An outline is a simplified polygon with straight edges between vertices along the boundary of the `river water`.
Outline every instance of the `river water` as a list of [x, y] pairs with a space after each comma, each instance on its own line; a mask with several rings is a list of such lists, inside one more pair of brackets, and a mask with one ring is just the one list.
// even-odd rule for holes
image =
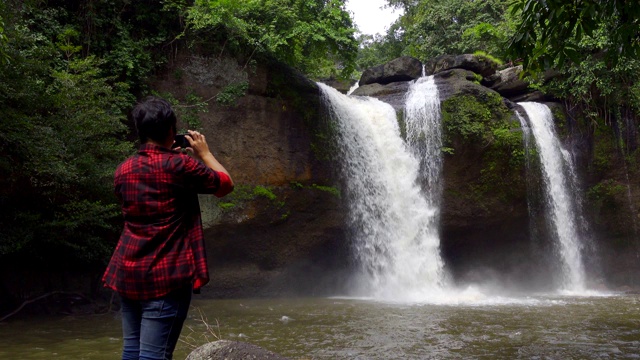
[[[553, 196], [554, 220], [562, 243], [566, 265], [572, 279], [555, 294], [497, 296], [497, 292], [472, 286], [464, 289], [454, 287], [440, 258], [438, 230], [441, 194], [441, 142], [438, 92], [433, 78], [425, 77], [411, 84], [404, 119], [406, 144], [395, 111], [389, 104], [370, 98], [345, 96], [320, 83], [326, 105], [338, 128], [343, 172], [347, 177], [344, 190], [350, 202], [349, 224], [355, 243], [355, 259], [361, 268], [353, 293], [363, 297], [310, 298], [290, 299], [195, 300], [175, 355], [175, 359], [184, 359], [194, 347], [217, 338], [248, 342], [295, 359], [640, 359], [640, 295], [601, 294], [585, 290], [578, 232], [564, 230], [571, 223], [575, 212], [565, 205], [569, 192], [563, 189]], [[102, 315], [17, 319], [0, 324], [0, 359], [118, 359], [121, 347], [120, 318], [116, 312]], [[566, 157], [558, 144], [547, 175], [550, 189], [569, 188], [564, 180], [555, 181], [564, 171], [559, 164]], [[550, 112], [534, 104], [525, 104], [525, 109], [546, 112], [532, 120], [535, 136], [556, 141], [555, 133], [537, 134], [540, 126], [551, 127]], [[545, 120], [541, 125], [534, 121], [538, 118]], [[548, 148], [540, 146], [540, 154]]]
[[[213, 333], [222, 339], [243, 341], [258, 345], [293, 359], [640, 359], [640, 295], [580, 296], [540, 295], [515, 298], [482, 296], [471, 290], [465, 298], [458, 298], [457, 303], [448, 305], [384, 303], [365, 299], [333, 298], [218, 300], [195, 300], [175, 355], [175, 359], [184, 359], [192, 346], [214, 339]], [[70, 316], [0, 322], [0, 359], [117, 359], [121, 346], [120, 321], [117, 312], [104, 315]], [[203, 313], [213, 329], [208, 330], [200, 319]]]

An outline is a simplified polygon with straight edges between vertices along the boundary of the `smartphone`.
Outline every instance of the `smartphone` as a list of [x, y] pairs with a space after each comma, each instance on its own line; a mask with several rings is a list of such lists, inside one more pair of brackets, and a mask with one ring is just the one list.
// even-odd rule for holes
[[177, 134], [174, 139], [175, 141], [173, 145], [172, 144], [172, 148], [176, 148], [180, 147], [181, 148], [185, 148], [190, 147], [190, 144], [188, 140], [185, 136], [185, 135], [189, 135], [187, 134]]

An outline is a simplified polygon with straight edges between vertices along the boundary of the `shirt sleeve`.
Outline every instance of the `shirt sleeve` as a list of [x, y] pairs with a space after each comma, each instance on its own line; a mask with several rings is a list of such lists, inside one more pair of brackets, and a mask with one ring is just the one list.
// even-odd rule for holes
[[233, 191], [233, 186], [230, 177], [226, 174], [222, 172], [217, 172], [218, 175], [220, 180], [219, 181], [219, 186], [218, 190], [213, 194], [218, 197], [222, 197]]
[[187, 186], [195, 191], [195, 192], [205, 194], [214, 194], [218, 192], [220, 188], [220, 173], [213, 170], [200, 161], [183, 154], [182, 159], [184, 162], [184, 177]]

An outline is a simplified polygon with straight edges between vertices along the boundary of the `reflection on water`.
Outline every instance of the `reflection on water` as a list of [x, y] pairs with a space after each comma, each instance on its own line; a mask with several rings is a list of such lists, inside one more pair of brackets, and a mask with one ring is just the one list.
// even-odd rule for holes
[[[599, 359], [640, 359], [640, 297], [635, 295], [581, 297], [561, 296], [535, 296], [519, 298], [496, 298], [462, 302], [456, 305], [412, 304], [393, 304], [346, 298], [261, 300], [196, 300], [193, 305], [201, 310], [222, 338], [250, 342], [294, 359]], [[0, 359], [118, 359], [121, 344], [119, 319], [117, 314], [14, 321], [0, 324]], [[187, 325], [196, 332], [185, 329], [182, 334], [205, 341], [200, 335], [207, 334], [205, 326], [198, 320], [199, 312], [192, 309]], [[184, 359], [190, 350], [186, 343], [179, 343], [175, 359]]]

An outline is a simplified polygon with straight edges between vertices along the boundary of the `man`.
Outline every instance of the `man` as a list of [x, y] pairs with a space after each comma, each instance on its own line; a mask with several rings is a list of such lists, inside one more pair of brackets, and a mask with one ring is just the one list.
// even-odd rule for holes
[[180, 148], [171, 150], [176, 133], [176, 117], [168, 102], [160, 98], [151, 97], [134, 107], [132, 115], [141, 143], [138, 153], [120, 164], [115, 173], [115, 192], [120, 202], [124, 219], [124, 229], [103, 278], [105, 286], [119, 293], [122, 305], [123, 345], [122, 359], [171, 359], [190, 304], [192, 291], [197, 291], [209, 281], [202, 225], [197, 193], [208, 193], [220, 197], [232, 192], [234, 184], [227, 171], [210, 152], [204, 135], [192, 130], [186, 137], [190, 145], [186, 149], [193, 157], [182, 152]]

